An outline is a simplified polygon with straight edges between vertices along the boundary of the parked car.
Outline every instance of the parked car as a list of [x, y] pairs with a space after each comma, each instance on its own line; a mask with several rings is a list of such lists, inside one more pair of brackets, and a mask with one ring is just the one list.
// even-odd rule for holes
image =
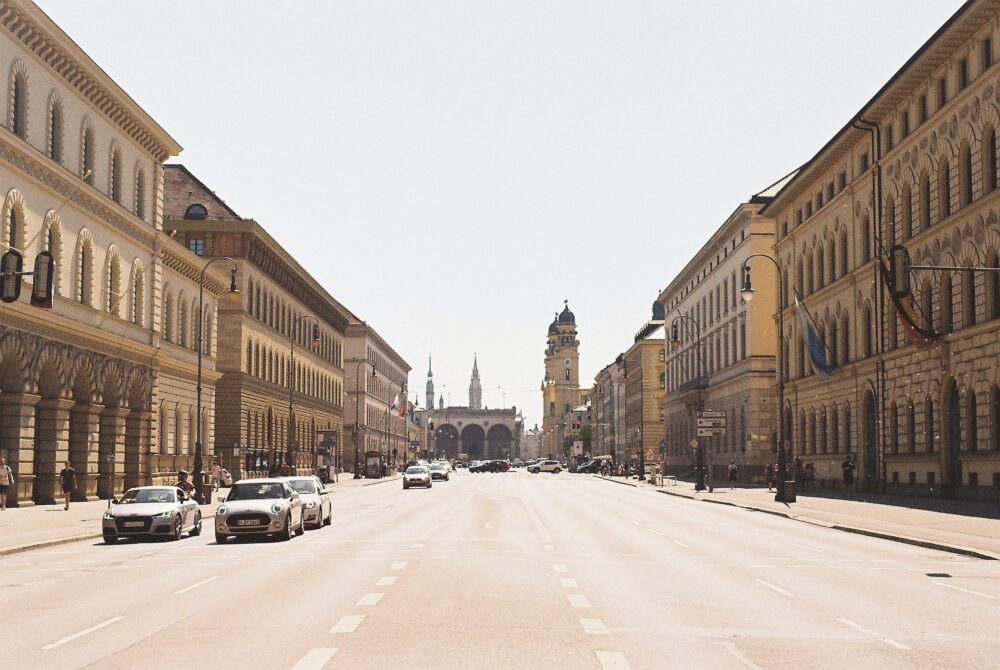
[[299, 494], [303, 507], [304, 525], [316, 528], [332, 524], [332, 504], [324, 484], [316, 476], [303, 476], [301, 477], [288, 477], [284, 478], [294, 491]]
[[484, 469], [485, 463], [484, 461], [473, 461], [468, 470], [472, 473], [476, 473], [485, 472], [486, 470]]
[[289, 540], [293, 534], [302, 535], [305, 529], [302, 502], [299, 494], [286, 482], [277, 478], [243, 480], [236, 482], [225, 497], [219, 496], [220, 507], [216, 510], [215, 529], [216, 542], [223, 545], [230, 536], [240, 537], [250, 535], [271, 536], [281, 540]]
[[410, 466], [405, 472], [403, 478], [403, 490], [416, 486], [422, 486], [428, 488], [432, 488], [432, 478], [429, 469], [424, 466]]
[[496, 459], [491, 461], [490, 460], [491, 466], [490, 472], [507, 472], [510, 468], [510, 464], [508, 461], [500, 459]]
[[178, 488], [171, 486], [145, 486], [129, 489], [104, 513], [102, 521], [102, 533], [105, 544], [113, 544], [125, 537], [163, 537], [178, 541], [186, 531], [191, 537], [200, 535], [202, 528], [202, 517], [196, 501]]
[[453, 469], [457, 470], [461, 468], [465, 468], [466, 470], [469, 466], [464, 461], [456, 460], [453, 465]]
[[448, 467], [439, 463], [435, 463], [430, 466], [429, 470], [432, 480], [440, 479], [446, 481], [450, 480]]
[[512, 463], [512, 467], [515, 468], [519, 468], [524, 466], [524, 462], [519, 458], [515, 458]]
[[233, 478], [231, 474], [228, 470], [224, 468], [220, 470], [220, 485], [223, 487], [231, 487], [234, 482]]
[[557, 460], [542, 460], [529, 468], [530, 472], [537, 474], [541, 472], [549, 472], [557, 474], [561, 472], [564, 466]]
[[594, 474], [600, 472], [602, 461], [596, 459], [587, 462], [577, 467], [576, 472], [579, 473], [585, 473]]

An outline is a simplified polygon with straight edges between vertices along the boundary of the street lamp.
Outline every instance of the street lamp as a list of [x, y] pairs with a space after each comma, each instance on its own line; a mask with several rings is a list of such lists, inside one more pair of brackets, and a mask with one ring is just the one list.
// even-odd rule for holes
[[296, 444], [295, 437], [297, 420], [296, 422], [294, 415], [294, 343], [299, 324], [302, 320], [310, 319], [314, 322], [311, 334], [310, 347], [315, 350], [320, 345], [319, 322], [317, 318], [308, 314], [301, 315], [293, 321], [289, 330], [290, 358], [288, 373], [289, 407], [289, 416], [287, 446], [285, 461], [290, 470], [288, 474], [295, 475], [295, 450]]
[[749, 255], [744, 264], [744, 273], [741, 293], [743, 300], [749, 303], [753, 298], [754, 292], [751, 281], [750, 260], [756, 257], [765, 258], [775, 265], [778, 279], [778, 326], [779, 336], [777, 341], [778, 351], [778, 436], [777, 444], [778, 454], [778, 489], [775, 496], [775, 502], [786, 502], [786, 488], [788, 456], [786, 452], [784, 434], [784, 363], [784, 349], [783, 342], [784, 338], [783, 319], [784, 306], [781, 299], [781, 288], [784, 284], [782, 268], [775, 258], [763, 253], [756, 253]]
[[[361, 479], [359, 448], [360, 416], [361, 399], [360, 390], [360, 369], [363, 364], [367, 363], [367, 359], [361, 359], [357, 361], [356, 372], [356, 391], [355, 395], [356, 415], [353, 432], [355, 453], [354, 462], [355, 468], [354, 479]], [[371, 377], [372, 382], [377, 379], [377, 375], [373, 367]]]
[[229, 300], [234, 301], [239, 300], [239, 291], [236, 281], [238, 266], [235, 260], [229, 257], [217, 257], [207, 262], [200, 273], [199, 286], [197, 347], [196, 420], [196, 430], [195, 455], [192, 476], [197, 501], [203, 505], [206, 501], [201, 490], [201, 482], [203, 463], [202, 423], [202, 368], [204, 327], [203, 322], [203, 298], [205, 273], [212, 264], [218, 261], [229, 261], [232, 265], [230, 280], [230, 285], [227, 296]]

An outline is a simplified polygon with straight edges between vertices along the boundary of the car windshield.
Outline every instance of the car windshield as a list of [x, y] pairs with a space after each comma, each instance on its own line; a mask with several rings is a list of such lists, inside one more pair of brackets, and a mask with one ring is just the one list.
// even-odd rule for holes
[[176, 502], [176, 489], [164, 487], [165, 488], [141, 489], [131, 489], [125, 493], [119, 502], [122, 504], [139, 503], [171, 503]]
[[315, 482], [310, 479], [296, 479], [288, 482], [292, 489], [301, 494], [312, 494], [316, 493], [316, 489]]
[[280, 483], [270, 482], [261, 482], [259, 483], [238, 483], [233, 486], [227, 497], [227, 501], [265, 499], [284, 498], [284, 489]]
[[428, 471], [425, 467], [419, 466], [413, 466], [406, 469], [406, 474], [414, 475], [417, 474], [424, 474]]
[[434, 464], [436, 465], [432, 465], [430, 469], [433, 470], [444, 470], [445, 468], [444, 466], [439, 464]]

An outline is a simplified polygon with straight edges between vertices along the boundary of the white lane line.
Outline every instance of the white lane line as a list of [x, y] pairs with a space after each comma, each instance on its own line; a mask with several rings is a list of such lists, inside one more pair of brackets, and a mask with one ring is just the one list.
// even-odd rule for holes
[[675, 544], [676, 544], [686, 549], [690, 549], [690, 546], [684, 543], [677, 540], [673, 540]]
[[391, 586], [395, 584], [397, 577], [393, 576], [387, 576], [380, 578], [376, 584], [376, 586], [382, 587], [383, 586]]
[[625, 514], [618, 512], [617, 515], [623, 518], [625, 517]]
[[964, 588], [956, 586], [933, 579], [931, 583], [948, 588], [990, 599], [997, 599], [997, 597], [995, 596]]
[[575, 578], [560, 578], [561, 585], [565, 588], [578, 588], [578, 584]]
[[365, 618], [365, 615], [345, 615], [331, 628], [330, 633], [353, 633]]
[[567, 596], [570, 606], [577, 608], [590, 608], [591, 606], [588, 599], [583, 594], [567, 594]]
[[195, 589], [211, 582], [219, 578], [217, 576], [213, 576], [206, 579], [174, 592], [173, 595], [180, 595]]
[[601, 665], [602, 670], [631, 670], [630, 666], [624, 656], [621, 652], [595, 651], [597, 657]]
[[609, 634], [609, 631], [600, 619], [586, 618], [581, 618], [580, 621], [585, 633], [592, 634]]
[[123, 619], [123, 617], [120, 616], [109, 619], [81, 631], [68, 636], [42, 647], [42, 650], [52, 650], [65, 644], [115, 623]]
[[852, 621], [845, 618], [839, 618], [838, 621], [863, 633], [872, 636], [889, 645], [902, 650], [909, 650], [909, 647], [897, 641], [883, 637], [874, 631], [867, 629]]
[[652, 528], [647, 529], [652, 533], [659, 536], [662, 536], [662, 533]]
[[631, 520], [631, 523], [638, 526], [642, 524], [639, 521], [635, 520]]
[[568, 567], [564, 564], [553, 564], [553, 568], [555, 572], [565, 573], [568, 572]]
[[376, 592], [374, 593], [368, 593], [363, 596], [357, 601], [356, 606], [373, 606], [378, 604], [383, 597], [385, 593]]
[[322, 670], [337, 652], [337, 648], [314, 648], [307, 653], [293, 666], [292, 670]]
[[719, 644], [726, 648], [729, 653], [735, 658], [740, 661], [746, 666], [752, 670], [762, 670], [762, 668], [754, 663], [751, 659], [739, 650], [733, 643], [727, 641], [725, 642], [719, 642]]
[[776, 591], [790, 597], [794, 597], [794, 594], [788, 591], [766, 581], [757, 578], [755, 581]]
[[390, 570], [404, 570], [407, 566], [407, 561], [394, 561], [390, 566]]
[[552, 538], [534, 508], [522, 499], [524, 505], [530, 520], [539, 535], [540, 539], [543, 543], [552, 543]]
[[550, 544], [545, 544], [543, 547], [545, 551], [554, 551], [555, 549], [554, 545]]
[[421, 548], [425, 545], [424, 544], [419, 542], [412, 543], [410, 548], [417, 549]]

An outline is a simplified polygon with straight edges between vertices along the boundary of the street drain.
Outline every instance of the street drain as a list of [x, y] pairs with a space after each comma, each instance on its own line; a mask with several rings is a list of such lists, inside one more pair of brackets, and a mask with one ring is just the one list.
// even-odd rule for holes
[[926, 576], [930, 577], [943, 578], [951, 578], [951, 575], [947, 573], [926, 573]]

